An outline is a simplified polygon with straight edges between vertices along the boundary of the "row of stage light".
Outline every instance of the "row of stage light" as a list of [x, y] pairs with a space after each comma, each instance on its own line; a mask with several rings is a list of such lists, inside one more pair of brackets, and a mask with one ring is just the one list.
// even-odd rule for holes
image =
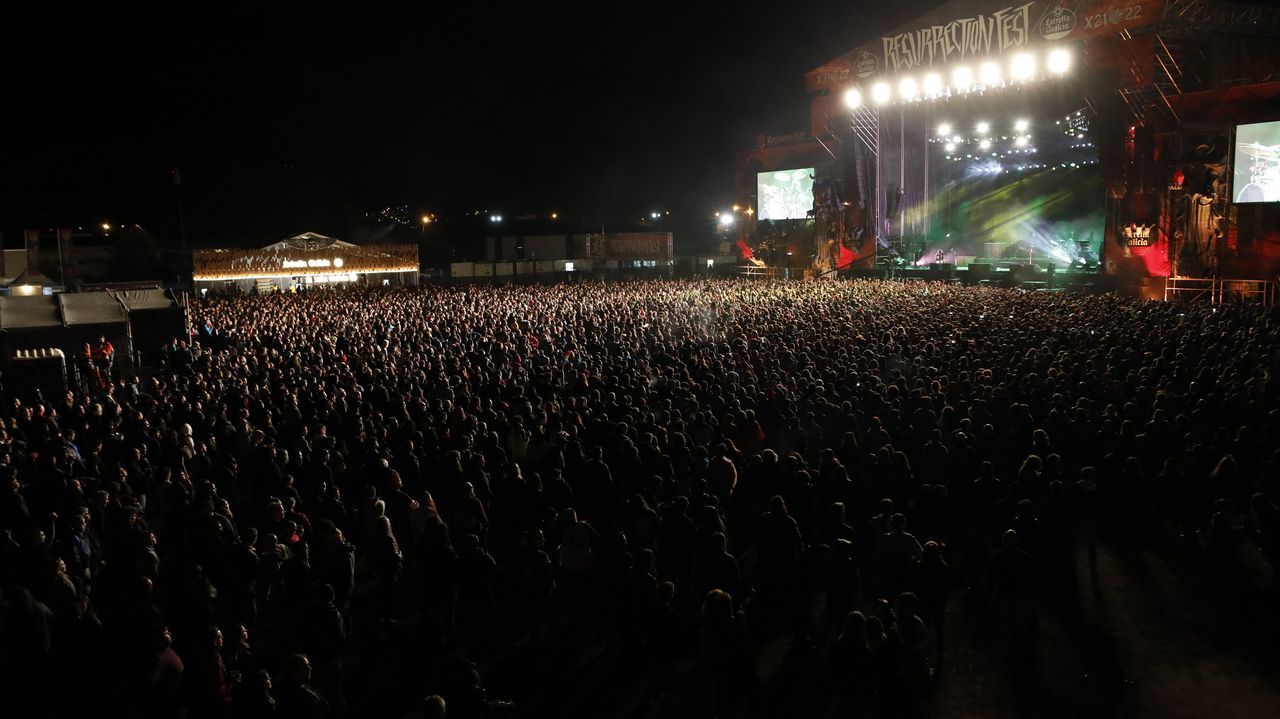
[[[951, 154], [955, 153], [959, 145], [974, 145], [981, 151], [989, 151], [997, 142], [995, 137], [991, 135], [992, 127], [990, 122], [982, 121], [975, 124], [976, 138], [965, 138], [958, 134], [953, 134], [953, 126], [946, 121], [937, 126], [937, 136], [929, 139], [928, 142], [942, 144], [949, 158]], [[1023, 118], [1013, 122], [1014, 135], [1001, 135], [998, 140], [1013, 142], [1013, 148], [1008, 152], [1019, 154], [1030, 154], [1036, 152], [1036, 148], [1031, 146], [1030, 123]]]
[[[1072, 67], [1072, 54], [1066, 49], [1056, 48], [1046, 54], [1043, 73], [1037, 56], [1029, 52], [1018, 53], [1010, 60], [1007, 69], [996, 61], [984, 62], [976, 70], [968, 66], [959, 66], [952, 70], [949, 84], [945, 82], [941, 74], [929, 73], [919, 79], [909, 76], [898, 79], [896, 101], [902, 103], [944, 98], [976, 92], [982, 92], [1030, 82], [1046, 77], [1063, 77]], [[870, 86], [870, 101], [876, 105], [886, 105], [895, 101], [894, 88], [886, 81], [879, 81]], [[857, 109], [864, 104], [862, 89], [854, 87], [844, 93], [844, 102], [851, 109]]]

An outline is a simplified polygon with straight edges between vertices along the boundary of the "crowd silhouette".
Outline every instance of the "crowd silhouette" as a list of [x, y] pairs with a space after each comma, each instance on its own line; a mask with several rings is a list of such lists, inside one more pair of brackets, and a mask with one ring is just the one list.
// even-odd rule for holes
[[[1156, 303], [1118, 297], [880, 281], [782, 282], [717, 280], [359, 289], [206, 297], [191, 304], [192, 335], [167, 346], [163, 370], [4, 407], [0, 441], [0, 666], [5, 704], [26, 717], [649, 716], [922, 716], [927, 710], [955, 621], [980, 621], [1023, 695], [1009, 700], [1033, 704], [1038, 624], [1046, 607], [1070, 618], [1105, 541], [1124, 551], [1168, 551], [1184, 558], [1231, 596], [1275, 599], [1272, 571], [1280, 550], [1280, 414], [1273, 374], [1280, 359], [1280, 325], [1260, 307]], [[803, 652], [818, 670], [788, 690], [771, 686], [763, 668], [778, 651]], [[977, 598], [973, 612], [957, 618], [956, 591]]]

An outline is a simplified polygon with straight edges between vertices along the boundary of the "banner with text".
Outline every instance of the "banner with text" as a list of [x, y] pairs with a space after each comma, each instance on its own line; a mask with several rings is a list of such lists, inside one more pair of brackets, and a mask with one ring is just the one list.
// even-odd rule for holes
[[588, 237], [588, 259], [648, 259], [668, 261], [672, 259], [672, 235], [668, 233], [620, 233], [618, 234], [592, 235]]
[[1007, 0], [957, 0], [808, 72], [805, 83], [810, 91], [846, 86], [852, 83], [926, 69], [941, 70], [955, 64], [1000, 59], [1007, 54], [1057, 42], [1069, 42], [1099, 35], [1132, 29], [1162, 21], [1165, 11], [1165, 0], [1034, 0], [1022, 3], [1011, 3]]

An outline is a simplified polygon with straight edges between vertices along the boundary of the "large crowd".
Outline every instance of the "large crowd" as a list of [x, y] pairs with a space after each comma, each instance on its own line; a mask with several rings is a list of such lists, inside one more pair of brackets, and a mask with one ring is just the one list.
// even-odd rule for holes
[[[962, 587], [981, 596], [992, 647], [1014, 674], [1036, 662], [1037, 617], [1046, 605], [1070, 615], [1078, 584], [1089, 581], [1099, 542], [1178, 553], [1230, 591], [1275, 597], [1271, 568], [1280, 557], [1280, 417], [1273, 374], [1280, 365], [1280, 325], [1259, 306], [1154, 303], [1129, 298], [906, 282], [693, 280], [551, 285], [354, 289], [197, 299], [190, 308], [192, 336], [172, 340], [159, 371], [4, 407], [0, 439], [0, 694], [18, 717], [331, 717], [351, 715], [466, 717], [568, 715], [589, 705], [593, 716], [799, 716], [766, 701], [758, 660], [781, 639], [816, 656], [806, 715], [910, 717], [924, 713], [946, 654], [951, 593]], [[493, 667], [512, 666], [526, 681], [496, 681]]]

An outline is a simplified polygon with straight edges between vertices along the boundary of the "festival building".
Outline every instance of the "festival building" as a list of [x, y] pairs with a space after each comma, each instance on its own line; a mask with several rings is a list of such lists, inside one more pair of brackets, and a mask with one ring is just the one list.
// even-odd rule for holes
[[219, 249], [194, 251], [192, 259], [194, 288], [198, 291], [234, 289], [243, 292], [266, 291], [285, 291], [314, 286], [338, 284], [393, 285], [417, 285], [420, 275], [418, 248], [413, 245], [388, 245], [360, 246], [314, 233], [308, 232], [275, 243], [260, 249]]

